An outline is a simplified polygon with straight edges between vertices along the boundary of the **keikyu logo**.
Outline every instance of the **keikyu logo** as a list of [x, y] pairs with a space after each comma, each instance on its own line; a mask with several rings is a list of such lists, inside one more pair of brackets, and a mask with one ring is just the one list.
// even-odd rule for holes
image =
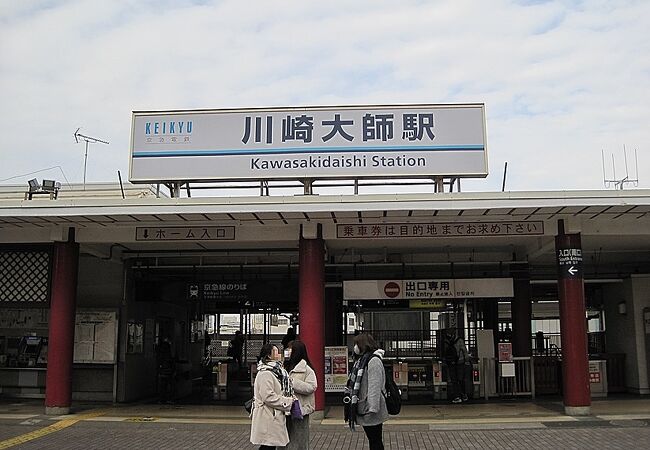
[[162, 121], [160, 122], [145, 122], [145, 135], [187, 135], [192, 133], [193, 127], [193, 121]]

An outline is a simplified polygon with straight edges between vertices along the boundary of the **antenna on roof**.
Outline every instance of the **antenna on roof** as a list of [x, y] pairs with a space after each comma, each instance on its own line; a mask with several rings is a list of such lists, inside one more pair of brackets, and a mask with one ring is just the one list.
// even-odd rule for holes
[[96, 138], [84, 135], [79, 132], [80, 128], [77, 128], [74, 134], [75, 141], [78, 143], [82, 140], [85, 141], [85, 155], [84, 160], [83, 183], [83, 190], [85, 190], [86, 180], [87, 159], [88, 153], [88, 143], [96, 143], [109, 144], [109, 142]]
[[608, 179], [607, 177], [605, 165], [604, 150], [601, 150], [601, 154], [603, 174], [603, 179], [605, 188], [609, 188], [612, 186], [616, 189], [623, 190], [626, 184], [632, 184], [634, 188], [638, 186], [638, 162], [637, 149], [634, 150], [635, 174], [634, 178], [630, 180], [627, 157], [627, 151], [625, 145], [623, 145], [625, 172], [625, 177], [619, 179], [616, 177], [616, 173], [614, 155], [611, 155], [612, 163], [612, 178]]

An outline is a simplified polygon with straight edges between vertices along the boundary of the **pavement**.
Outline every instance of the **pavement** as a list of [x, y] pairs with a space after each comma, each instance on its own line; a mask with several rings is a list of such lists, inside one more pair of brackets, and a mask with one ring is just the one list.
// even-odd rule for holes
[[[610, 448], [650, 448], [650, 397], [622, 396], [592, 401], [592, 415], [584, 417], [566, 417], [561, 400], [472, 402], [464, 404], [404, 405], [400, 416], [392, 417], [384, 426], [384, 441], [387, 449], [525, 448], [530, 449], [566, 448], [577, 449]], [[254, 449], [249, 442], [250, 421], [240, 405], [160, 405], [153, 403], [123, 404], [73, 404], [73, 414], [61, 416], [45, 416], [42, 400], [0, 400], [0, 448], [33, 449]], [[351, 432], [343, 420], [342, 407], [329, 407], [322, 420], [312, 420], [310, 443], [311, 449], [368, 449], [362, 430]]]

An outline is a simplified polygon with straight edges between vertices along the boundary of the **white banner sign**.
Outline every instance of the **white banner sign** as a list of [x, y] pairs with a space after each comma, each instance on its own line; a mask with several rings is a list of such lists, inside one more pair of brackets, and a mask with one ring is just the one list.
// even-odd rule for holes
[[337, 239], [376, 239], [385, 238], [389, 239], [426, 237], [428, 238], [449, 237], [505, 236], [544, 235], [544, 221], [520, 221], [516, 222], [456, 222], [434, 223], [398, 223], [376, 224], [337, 224]]
[[481, 279], [429, 279], [407, 280], [352, 280], [343, 282], [344, 300], [368, 300], [391, 299], [402, 300], [468, 298], [510, 298], [514, 296], [513, 278], [483, 278]]
[[423, 177], [451, 175], [470, 177], [487, 177], [485, 113], [483, 104], [459, 105], [419, 105], [322, 107], [228, 110], [134, 112], [132, 124], [130, 182], [178, 181], [203, 181], [249, 179], [354, 178], [371, 177]]

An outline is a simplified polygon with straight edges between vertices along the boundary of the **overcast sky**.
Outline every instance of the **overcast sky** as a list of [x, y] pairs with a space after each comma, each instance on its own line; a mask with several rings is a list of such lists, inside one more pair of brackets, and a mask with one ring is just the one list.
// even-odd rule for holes
[[[650, 0], [484, 1], [213, 1], [27, 1], [0, 0], [0, 180], [58, 165], [71, 183], [83, 180], [84, 144], [74, 144], [73, 132], [80, 126], [82, 133], [110, 141], [110, 145], [91, 145], [87, 173], [88, 182], [117, 181], [117, 169], [127, 178], [132, 110], [364, 104], [481, 102], [486, 103], [489, 173], [488, 179], [463, 182], [463, 191], [500, 191], [504, 161], [508, 161], [508, 190], [594, 189], [603, 188], [601, 149], [606, 152], [608, 177], [613, 177], [611, 159], [615, 155], [617, 179], [624, 177], [623, 146], [627, 146], [630, 177], [634, 176], [634, 149], [638, 149], [639, 187], [650, 188]], [[58, 168], [37, 175], [64, 180]], [[1, 183], [23, 183], [32, 176], [24, 176]]]

